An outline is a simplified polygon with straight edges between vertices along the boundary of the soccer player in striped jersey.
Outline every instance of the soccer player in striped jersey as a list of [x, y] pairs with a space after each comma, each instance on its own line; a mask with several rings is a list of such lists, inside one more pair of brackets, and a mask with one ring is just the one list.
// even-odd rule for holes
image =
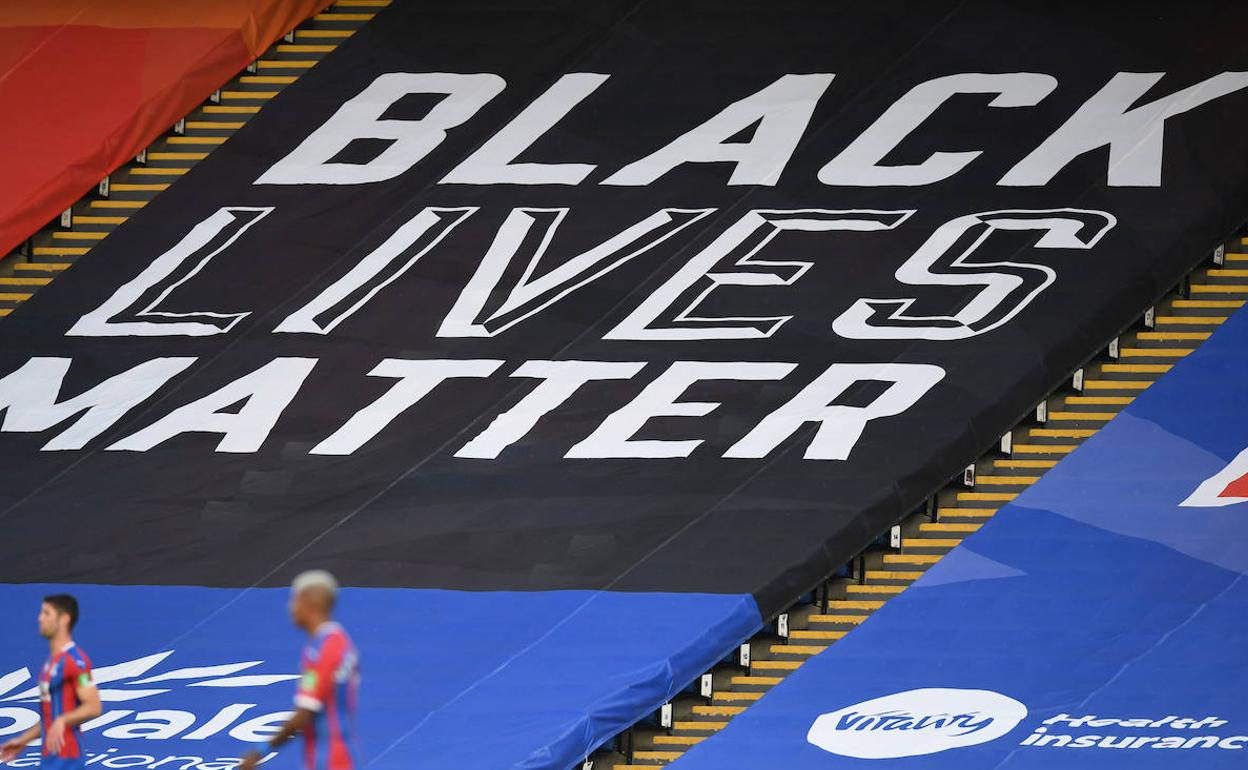
[[44, 597], [38, 619], [40, 634], [49, 641], [49, 656], [42, 668], [38, 681], [41, 704], [41, 721], [0, 747], [0, 762], [11, 762], [33, 740], [44, 737], [40, 767], [46, 770], [80, 770], [86, 766], [79, 725], [101, 714], [100, 696], [92, 679], [90, 658], [74, 642], [71, 635], [78, 619], [78, 603], [72, 595], [57, 594]]
[[331, 574], [321, 569], [301, 573], [293, 582], [290, 609], [293, 622], [310, 636], [303, 650], [300, 681], [295, 697], [296, 712], [271, 740], [248, 753], [238, 770], [253, 770], [262, 758], [299, 732], [305, 735], [305, 765], [308, 770], [357, 770], [361, 767], [354, 745], [354, 717], [359, 681], [358, 655], [350, 638], [342, 627], [331, 619], [338, 592], [338, 584]]

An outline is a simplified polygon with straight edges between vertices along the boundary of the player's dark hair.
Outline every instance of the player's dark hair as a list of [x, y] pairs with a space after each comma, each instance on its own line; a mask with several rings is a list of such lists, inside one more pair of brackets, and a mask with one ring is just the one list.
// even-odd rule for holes
[[77, 600], [71, 594], [52, 594], [44, 597], [42, 601], [52, 607], [60, 613], [69, 615], [70, 619], [70, 627], [71, 631], [75, 627], [79, 617], [79, 609]]

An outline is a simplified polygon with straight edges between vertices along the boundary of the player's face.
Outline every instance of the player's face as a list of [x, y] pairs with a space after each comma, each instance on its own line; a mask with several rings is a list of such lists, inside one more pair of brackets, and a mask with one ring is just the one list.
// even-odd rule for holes
[[290, 615], [293, 623], [299, 627], [303, 627], [303, 619], [306, 614], [305, 600], [301, 595], [295, 595], [291, 597], [289, 607]]
[[46, 638], [51, 638], [56, 635], [61, 625], [64, 616], [53, 607], [46, 603], [42, 603], [38, 619], [40, 635]]

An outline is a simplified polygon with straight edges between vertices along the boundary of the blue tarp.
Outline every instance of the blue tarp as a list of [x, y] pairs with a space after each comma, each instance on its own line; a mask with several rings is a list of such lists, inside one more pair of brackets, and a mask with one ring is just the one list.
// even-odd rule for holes
[[[348, 588], [342, 593], [340, 618], [361, 651], [360, 753], [369, 767], [399, 770], [487, 770], [557, 766], [632, 723], [637, 715], [656, 708], [717, 661], [715, 655], [759, 628], [758, 610], [750, 596], [573, 591], [499, 592]], [[286, 617], [287, 592], [282, 589], [60, 585], [0, 585], [0, 606], [5, 618], [0, 645], [0, 742], [34, 723], [39, 703], [34, 679], [47, 651], [34, 623], [42, 595], [69, 590], [77, 595], [84, 612], [76, 636], [95, 664], [105, 712], [83, 733], [86, 750], [102, 767], [225, 770], [284, 719], [292, 704], [301, 638]], [[301, 767], [302, 746], [292, 743], [264, 766], [275, 769]], [[13, 766], [37, 765], [37, 748], [30, 748]]]
[[1248, 472], [1248, 405], [1248, 314], [1240, 313], [1107, 426], [854, 633], [805, 665], [717, 736], [698, 746], [681, 761], [682, 770], [731, 770], [877, 767], [916, 768], [1241, 768], [1248, 759], [1248, 580], [1248, 494], [1241, 480]]

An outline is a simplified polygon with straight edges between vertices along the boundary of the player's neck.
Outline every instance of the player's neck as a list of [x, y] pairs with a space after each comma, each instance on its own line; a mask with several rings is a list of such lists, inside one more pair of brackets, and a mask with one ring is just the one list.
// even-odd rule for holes
[[305, 627], [306, 633], [311, 636], [316, 635], [321, 628], [328, 623], [332, 622], [332, 617], [327, 614], [310, 617]]
[[63, 650], [73, 642], [72, 637], [69, 633], [58, 634], [58, 633], [49, 638], [49, 645], [50, 655], [55, 655]]

